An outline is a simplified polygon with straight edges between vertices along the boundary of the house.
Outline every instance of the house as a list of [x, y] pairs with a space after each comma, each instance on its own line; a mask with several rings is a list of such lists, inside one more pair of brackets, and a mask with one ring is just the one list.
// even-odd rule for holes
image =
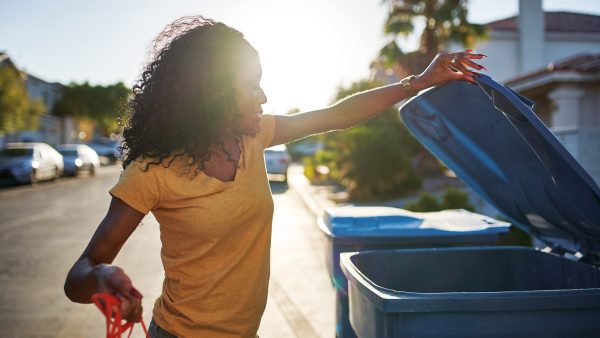
[[543, 12], [540, 0], [520, 0], [519, 5], [519, 15], [487, 23], [490, 39], [476, 46], [476, 51], [489, 55], [487, 62], [488, 74], [504, 84], [535, 102], [534, 111], [571, 154], [586, 170], [596, 182], [600, 184], [600, 107], [600, 16], [578, 13], [564, 12]]
[[[521, 75], [542, 68], [548, 64], [581, 53], [600, 53], [600, 16], [579, 13], [563, 12], [544, 12], [541, 5], [541, 0], [520, 0], [519, 5], [519, 15], [487, 23], [489, 40], [478, 43], [475, 47], [476, 52], [485, 54], [490, 57], [481, 62], [488, 69], [486, 73], [501, 83]], [[453, 45], [448, 48], [454, 51], [463, 49], [458, 45]]]
[[40, 100], [45, 106], [47, 113], [41, 116], [38, 130], [20, 132], [20, 139], [28, 141], [39, 141], [51, 144], [58, 144], [63, 142], [63, 119], [52, 114], [55, 105], [62, 97], [64, 90], [64, 86], [59, 83], [51, 83], [43, 80], [28, 73], [22, 72], [25, 80], [25, 85], [30, 100]]
[[0, 52], [0, 67], [10, 67], [19, 72], [24, 81], [25, 86], [30, 100], [39, 100], [45, 105], [46, 113], [40, 117], [40, 121], [38, 130], [21, 131], [8, 134], [0, 138], [0, 145], [6, 142], [19, 141], [38, 141], [53, 144], [66, 143], [71, 141], [76, 135], [76, 128], [75, 123], [72, 119], [58, 117], [52, 114], [55, 105], [62, 97], [65, 88], [62, 84], [54, 82], [49, 82], [20, 70], [17, 68], [6, 52]]
[[[580, 13], [564, 12], [543, 12], [541, 0], [520, 0], [519, 5], [519, 15], [487, 23], [489, 39], [476, 45], [476, 51], [490, 56], [481, 62], [488, 69], [487, 74], [535, 102], [534, 111], [571, 154], [588, 172], [596, 182], [600, 184], [600, 116], [600, 16]], [[454, 45], [449, 49], [454, 51], [461, 50], [460, 46]]]
[[522, 74], [509, 80], [505, 84], [514, 90], [533, 100], [536, 104], [534, 111], [560, 141], [571, 154], [586, 170], [599, 185], [600, 183], [600, 53], [581, 53], [550, 63], [546, 66], [533, 71]]

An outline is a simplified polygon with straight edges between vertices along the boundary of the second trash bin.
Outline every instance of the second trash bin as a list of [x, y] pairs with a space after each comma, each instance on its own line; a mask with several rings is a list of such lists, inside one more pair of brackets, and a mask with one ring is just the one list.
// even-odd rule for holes
[[336, 336], [340, 338], [352, 338], [356, 336], [349, 322], [348, 285], [339, 263], [340, 253], [362, 250], [379, 250], [397, 248], [441, 247], [477, 245], [491, 245], [497, 242], [500, 234], [508, 232], [510, 224], [482, 215], [462, 210], [448, 210], [437, 212], [418, 213], [391, 207], [365, 207], [345, 206], [326, 209], [324, 216], [317, 221], [327, 240], [326, 263], [333, 285], [336, 290]]
[[353, 327], [361, 338], [424, 337], [600, 337], [600, 192], [600, 188], [531, 110], [533, 103], [483, 75], [477, 78], [478, 86], [457, 82], [429, 90], [406, 103], [401, 110], [403, 121], [422, 143], [461, 178], [513, 223], [547, 245], [543, 251], [520, 247], [488, 247], [392, 250], [342, 254], [342, 266], [349, 281], [350, 314]]

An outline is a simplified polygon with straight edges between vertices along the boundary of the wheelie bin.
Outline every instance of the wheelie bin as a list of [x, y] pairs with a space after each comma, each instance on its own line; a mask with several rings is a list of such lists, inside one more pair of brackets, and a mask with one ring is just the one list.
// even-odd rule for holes
[[511, 224], [464, 210], [448, 210], [437, 212], [418, 213], [391, 207], [367, 207], [345, 206], [326, 209], [324, 216], [318, 219], [318, 223], [327, 241], [326, 263], [336, 294], [336, 336], [346, 338], [356, 337], [349, 320], [347, 281], [340, 267], [339, 260], [340, 253], [361, 250], [380, 250], [394, 248], [441, 247], [452, 246], [492, 245], [498, 241], [500, 235], [507, 232]]
[[488, 247], [413, 249], [343, 253], [341, 259], [342, 269], [349, 282], [350, 323], [360, 338], [413, 337], [600, 337], [600, 189], [590, 176], [551, 133], [532, 111], [533, 103], [482, 74], [477, 80], [479, 86], [458, 82], [432, 89], [412, 99], [401, 108], [402, 119], [412, 133], [434, 154], [510, 221], [547, 245], [543, 250], [521, 247]]

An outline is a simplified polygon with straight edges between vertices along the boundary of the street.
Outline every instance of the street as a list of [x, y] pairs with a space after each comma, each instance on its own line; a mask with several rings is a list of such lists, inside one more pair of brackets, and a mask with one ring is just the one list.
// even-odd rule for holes
[[[101, 167], [96, 176], [63, 179], [34, 186], [15, 186], [0, 189], [0, 285], [2, 292], [0, 303], [0, 323], [3, 328], [2, 337], [105, 337], [105, 317], [92, 305], [72, 304], [63, 293], [63, 284], [68, 270], [81, 253], [107, 209], [110, 199], [108, 191], [118, 179], [120, 167]], [[260, 337], [330, 337], [334, 335], [335, 297], [324, 263], [324, 241], [315, 223], [315, 217], [304, 204], [297, 191], [284, 183], [272, 182], [271, 187], [275, 203], [272, 243], [270, 292], [267, 306], [259, 331]], [[149, 323], [154, 300], [160, 294], [163, 276], [160, 254], [159, 228], [155, 219], [149, 214], [125, 245], [114, 263], [124, 269], [144, 296], [144, 320]], [[133, 337], [143, 337], [141, 326], [135, 327]], [[297, 173], [290, 173], [290, 182], [294, 177]]]

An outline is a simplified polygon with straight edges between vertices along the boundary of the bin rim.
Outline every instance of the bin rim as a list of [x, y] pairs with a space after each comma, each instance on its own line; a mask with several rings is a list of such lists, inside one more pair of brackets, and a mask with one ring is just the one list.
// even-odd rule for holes
[[[499, 251], [503, 250], [542, 251], [534, 248], [514, 246], [500, 246], [496, 247], [463, 247], [378, 250], [340, 253], [340, 260], [341, 268], [349, 283], [355, 286], [361, 294], [374, 306], [378, 309], [385, 312], [446, 312], [528, 310], [553, 309], [567, 309], [596, 308], [600, 307], [600, 288], [547, 290], [507, 291], [481, 292], [451, 292], [427, 293], [400, 291], [383, 287], [375, 283], [361, 272], [352, 261], [352, 257], [358, 255], [388, 252], [409, 252], [438, 251], [442, 252], [455, 251], [482, 250]], [[560, 256], [544, 252], [551, 255]]]
[[323, 216], [318, 216], [317, 219], [317, 224], [321, 231], [328, 237], [333, 237], [333, 234], [328, 227], [325, 222]]
[[[460, 178], [513, 223], [559, 252], [580, 253], [591, 261], [600, 261], [600, 204], [600, 189], [591, 177], [543, 123], [532, 110], [533, 102], [508, 88], [496, 82], [489, 76], [482, 74], [476, 78], [477, 87], [458, 81], [430, 89], [407, 101], [400, 109], [401, 119], [414, 136], [433, 154], [455, 172]], [[481, 132], [491, 128], [502, 131], [503, 143], [492, 137], [493, 132]], [[468, 97], [469, 100], [448, 102], [449, 97]], [[507, 151], [506, 144], [518, 146]], [[511, 157], [522, 161], [510, 161]]]
[[[340, 241], [362, 238], [381, 239], [393, 237], [411, 239], [423, 238], [423, 240], [439, 237], [440, 243], [444, 243], [444, 237], [449, 239], [463, 237], [466, 243], [482, 240], [486, 242], [496, 242], [498, 235], [508, 233], [511, 223], [499, 220], [486, 215], [480, 214], [463, 209], [449, 209], [433, 212], [415, 212], [395, 207], [367, 206], [357, 206], [347, 205], [338, 207], [327, 207], [323, 215], [316, 218], [318, 226], [327, 237]], [[366, 230], [357, 228], [353, 225], [336, 226], [334, 220], [341, 220], [345, 223], [369, 220], [376, 224], [375, 228]], [[476, 225], [460, 228], [452, 228], [440, 223], [439, 219], [449, 217], [460, 218], [454, 223], [469, 222]], [[395, 219], [396, 216], [414, 220], [413, 224], [408, 225], [402, 220]], [[369, 215], [347, 215], [347, 210], [352, 210], [352, 213], [366, 213]], [[388, 222], [385, 226], [381, 225], [384, 220]], [[340, 210], [342, 215], [336, 215]]]

